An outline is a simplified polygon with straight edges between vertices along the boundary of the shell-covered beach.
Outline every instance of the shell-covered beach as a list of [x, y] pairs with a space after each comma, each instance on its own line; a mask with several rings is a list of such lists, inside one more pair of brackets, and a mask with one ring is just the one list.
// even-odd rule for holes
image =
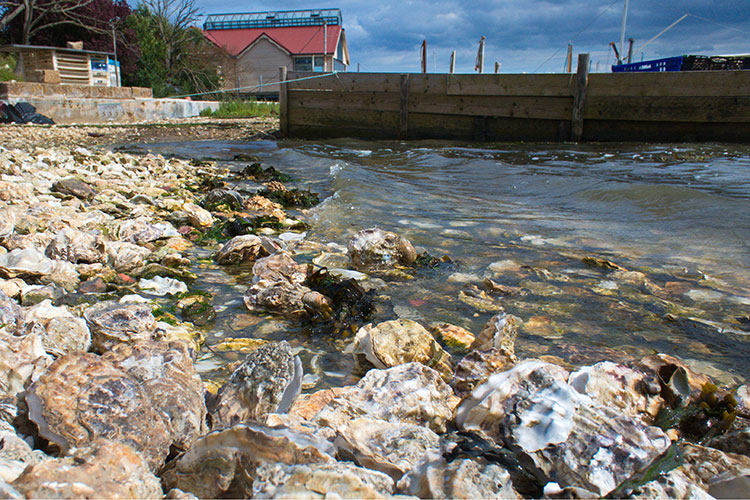
[[6, 498], [383, 498], [397, 496], [417, 498], [747, 498], [750, 479], [750, 393], [747, 385], [750, 288], [747, 234], [749, 151], [731, 146], [587, 146], [507, 144], [478, 149], [447, 144], [274, 142], [274, 122], [116, 127], [3, 127], [0, 155], [0, 490]]

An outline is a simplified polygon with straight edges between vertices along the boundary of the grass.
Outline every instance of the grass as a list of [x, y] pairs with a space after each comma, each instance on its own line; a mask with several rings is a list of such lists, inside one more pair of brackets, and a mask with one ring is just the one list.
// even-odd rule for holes
[[248, 118], [257, 117], [278, 116], [279, 110], [278, 103], [262, 102], [258, 102], [254, 100], [233, 100], [221, 102], [218, 110], [214, 111], [207, 109], [199, 114], [204, 117], [221, 118]]
[[16, 54], [8, 54], [0, 57], [0, 81], [20, 80], [22, 79], [19, 75], [15, 75], [14, 72], [16, 66], [17, 58]]

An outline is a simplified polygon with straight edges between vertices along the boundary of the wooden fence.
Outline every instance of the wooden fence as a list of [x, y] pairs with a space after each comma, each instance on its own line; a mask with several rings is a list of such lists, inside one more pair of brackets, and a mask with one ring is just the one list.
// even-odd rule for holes
[[[292, 72], [287, 75], [283, 67], [280, 92], [281, 132], [283, 137], [316, 138], [350, 137], [374, 139], [440, 139], [482, 141], [714, 141], [750, 143], [750, 71], [588, 74], [584, 69], [575, 74], [406, 74], [345, 73], [300, 80], [315, 74]], [[579, 58], [579, 68], [588, 68]]]

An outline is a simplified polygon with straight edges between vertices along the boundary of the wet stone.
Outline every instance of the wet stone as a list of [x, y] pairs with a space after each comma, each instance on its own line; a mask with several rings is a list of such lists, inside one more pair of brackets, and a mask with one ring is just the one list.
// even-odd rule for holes
[[348, 243], [348, 252], [353, 264], [358, 267], [362, 267], [383, 265], [387, 266], [402, 265], [412, 265], [416, 260], [417, 254], [412, 244], [406, 239], [394, 233], [375, 228], [369, 228], [356, 233]]
[[67, 196], [73, 196], [86, 201], [93, 199], [96, 195], [96, 191], [87, 183], [75, 177], [70, 177], [68, 178], [62, 179], [54, 183], [51, 189], [52, 191]]
[[264, 247], [261, 238], [255, 235], [241, 235], [233, 238], [224, 245], [216, 254], [214, 258], [218, 264], [225, 265], [238, 264], [248, 262], [253, 262], [260, 258], [268, 256], [269, 252]]

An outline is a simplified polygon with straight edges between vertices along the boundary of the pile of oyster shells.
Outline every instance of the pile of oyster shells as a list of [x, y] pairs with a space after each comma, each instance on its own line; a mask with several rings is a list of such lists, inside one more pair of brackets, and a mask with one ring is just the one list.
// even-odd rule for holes
[[[205, 209], [187, 187], [204, 177], [224, 175], [215, 165], [192, 166], [189, 161], [78, 150], [0, 150], [0, 493], [3, 497], [234, 498], [387, 498], [591, 498], [604, 496], [721, 498], [747, 496], [750, 486], [750, 392], [745, 385], [726, 395], [734, 401], [736, 418], [723, 433], [709, 433], [699, 445], [674, 428], [665, 430], [653, 424], [661, 409], [684, 407], [701, 399], [710, 380], [675, 358], [659, 354], [627, 365], [604, 362], [571, 370], [548, 359], [517, 359], [514, 346], [521, 319], [500, 311], [476, 335], [452, 324], [426, 327], [406, 318], [362, 326], [342, 356], [352, 356], [360, 379], [356, 384], [302, 394], [303, 364], [286, 341], [262, 343], [242, 360], [215, 393], [208, 392], [194, 364], [202, 339], [190, 321], [166, 322], [153, 315], [158, 297], [180, 295], [180, 311], [211, 308], [201, 297], [191, 297], [187, 234], [211, 229], [218, 214]], [[267, 231], [260, 235], [240, 235], [218, 248], [214, 258], [221, 265], [252, 264], [253, 281], [243, 298], [249, 312], [298, 317], [325, 315], [336, 300], [308, 287], [311, 268], [293, 260], [299, 237]], [[353, 235], [338, 273], [344, 277], [412, 265], [418, 255], [409, 241], [395, 234], [372, 227]], [[295, 225], [269, 200], [222, 194], [244, 202], [236, 209], [275, 215], [283, 227]], [[464, 348], [461, 359], [453, 359], [446, 346]]]

